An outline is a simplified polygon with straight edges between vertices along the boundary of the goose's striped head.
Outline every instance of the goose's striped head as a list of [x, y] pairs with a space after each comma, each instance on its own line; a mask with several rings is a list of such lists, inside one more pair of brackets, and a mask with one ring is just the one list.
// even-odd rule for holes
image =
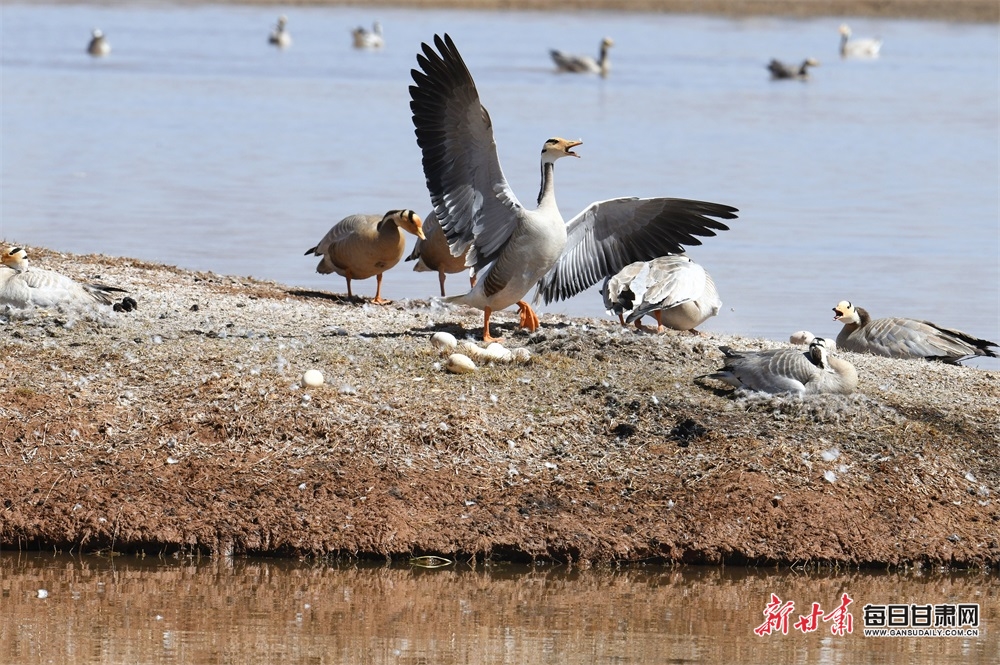
[[541, 153], [543, 162], [551, 163], [563, 157], [569, 156], [580, 157], [572, 149], [577, 146], [582, 145], [582, 141], [576, 141], [555, 137], [549, 139], [545, 142]]
[[28, 260], [26, 251], [20, 247], [11, 247], [2, 254], [2, 263], [7, 266], [16, 270], [25, 270], [28, 266]]
[[855, 324], [859, 322], [860, 318], [855, 307], [851, 302], [845, 300], [838, 303], [836, 307], [832, 308], [835, 314], [834, 320], [839, 321], [845, 324]]
[[814, 338], [809, 345], [809, 355], [814, 365], [821, 369], [828, 369], [828, 355], [829, 351], [825, 338]]
[[386, 213], [383, 218], [383, 223], [387, 221], [391, 221], [404, 230], [424, 240], [425, 236], [422, 228], [423, 224], [422, 220], [413, 210], [407, 209], [402, 210], [393, 210]]

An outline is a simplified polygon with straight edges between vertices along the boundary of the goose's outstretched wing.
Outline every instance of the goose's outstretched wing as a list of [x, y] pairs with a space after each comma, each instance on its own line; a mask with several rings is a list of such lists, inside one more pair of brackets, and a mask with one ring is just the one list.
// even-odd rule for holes
[[728, 226], [717, 219], [736, 219], [737, 209], [724, 204], [673, 198], [618, 198], [594, 203], [567, 223], [568, 240], [564, 252], [554, 267], [539, 281], [535, 299], [546, 303], [571, 297], [636, 261], [647, 261], [664, 255], [682, 253], [684, 245], [701, 245], [697, 236], [714, 236], [716, 231], [728, 230]]
[[475, 84], [469, 71], [450, 36], [445, 34], [443, 38], [435, 34], [433, 48], [425, 43], [417, 57], [419, 68], [410, 71], [416, 85], [410, 86], [411, 106], [417, 142], [423, 153], [422, 164], [434, 210], [447, 237], [452, 254], [459, 257], [471, 247], [466, 263], [479, 271], [495, 260], [518, 223], [522, 207], [508, 185], [500, 167], [489, 114], [482, 105]]

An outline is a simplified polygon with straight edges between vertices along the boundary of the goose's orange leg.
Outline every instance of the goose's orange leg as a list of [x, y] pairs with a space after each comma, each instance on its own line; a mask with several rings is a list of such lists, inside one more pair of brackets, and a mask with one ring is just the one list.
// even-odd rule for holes
[[484, 314], [483, 341], [488, 344], [492, 342], [502, 342], [502, 338], [495, 338], [490, 335], [489, 328], [489, 323], [492, 310], [490, 307], [484, 307]]
[[539, 319], [533, 310], [527, 302], [522, 300], [517, 302], [520, 313], [520, 327], [525, 328], [532, 332], [538, 328], [539, 324]]
[[382, 279], [383, 275], [381, 273], [376, 276], [377, 280], [377, 286], [375, 298], [372, 302], [376, 304], [387, 304], [392, 301], [382, 299], [381, 295], [381, 291]]

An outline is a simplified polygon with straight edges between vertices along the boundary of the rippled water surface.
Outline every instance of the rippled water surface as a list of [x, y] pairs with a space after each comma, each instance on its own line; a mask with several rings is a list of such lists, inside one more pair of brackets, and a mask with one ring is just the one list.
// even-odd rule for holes
[[[992, 575], [981, 573], [880, 574], [872, 573], [827, 574], [780, 572], [764, 569], [664, 568], [570, 570], [562, 567], [487, 566], [434, 569], [252, 560], [76, 557], [0, 552], [0, 662], [121, 665], [173, 663], [436, 664], [583, 665], [689, 663], [908, 663], [969, 664], [993, 662], [1000, 648], [1000, 587]], [[864, 637], [864, 605], [912, 604], [923, 605], [978, 605], [979, 637]], [[786, 635], [776, 622], [773, 632], [756, 635], [772, 594], [792, 606]], [[794, 627], [800, 616], [810, 615], [814, 602], [830, 617], [810, 633]], [[846, 593], [853, 626], [850, 633], [834, 634], [831, 627]]]
[[[430, 209], [408, 107], [409, 74], [420, 42], [443, 30], [454, 36], [489, 107], [505, 173], [523, 202], [537, 194], [539, 144], [553, 134], [582, 139], [581, 160], [559, 164], [558, 198], [566, 218], [592, 201], [621, 195], [698, 197], [734, 205], [742, 210], [731, 230], [690, 251], [714, 275], [726, 306], [704, 329], [780, 338], [799, 328], [835, 336], [831, 307], [846, 298], [878, 315], [902, 315], [928, 319], [1000, 342], [998, 33], [995, 25], [851, 19], [856, 35], [879, 35], [886, 41], [881, 59], [843, 62], [837, 55], [839, 17], [804, 20], [711, 18], [644, 14], [475, 12], [358, 8], [31, 5], [5, 3], [2, 10], [2, 189], [0, 238], [22, 244], [135, 257], [196, 269], [279, 280], [287, 285], [344, 292], [343, 278], [315, 274], [315, 259], [302, 256], [334, 222], [349, 214], [410, 206], [424, 214]], [[547, 56], [550, 47], [591, 53], [605, 33], [616, 40], [611, 77], [556, 75]], [[386, 297], [422, 298], [437, 294], [436, 277], [401, 263], [386, 276]], [[810, 55], [822, 60], [809, 83], [771, 82], [763, 65], [773, 56], [794, 61]], [[376, 19], [384, 25], [387, 47], [379, 53], [352, 50], [348, 30]], [[604, 317], [600, 297], [593, 290], [542, 310]], [[294, 45], [283, 53], [266, 45], [266, 35], [280, 12], [287, 12]], [[114, 47], [110, 57], [96, 61], [83, 54], [91, 27], [102, 27]], [[356, 284], [359, 294], [374, 294], [374, 280]]]

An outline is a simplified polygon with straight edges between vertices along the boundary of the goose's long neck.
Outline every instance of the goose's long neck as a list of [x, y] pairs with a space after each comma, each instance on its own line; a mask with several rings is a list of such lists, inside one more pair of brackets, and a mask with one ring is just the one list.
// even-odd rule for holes
[[554, 189], [554, 162], [543, 161], [541, 165], [541, 183], [537, 201], [538, 208], [552, 206], [556, 205]]
[[609, 47], [602, 44], [601, 51], [600, 49], [599, 65], [602, 75], [606, 75], [608, 70], [608, 64], [607, 60]]

